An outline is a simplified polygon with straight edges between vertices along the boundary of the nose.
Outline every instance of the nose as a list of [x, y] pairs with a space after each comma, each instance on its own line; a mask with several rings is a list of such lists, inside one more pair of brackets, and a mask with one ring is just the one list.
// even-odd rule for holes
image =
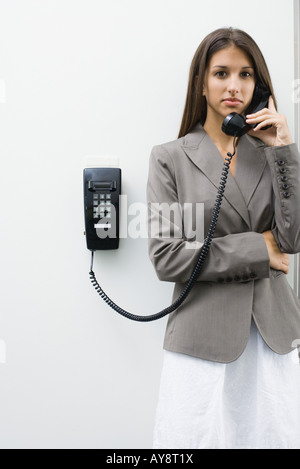
[[233, 95], [237, 94], [239, 91], [238, 77], [234, 76], [231, 76], [231, 77], [228, 84], [228, 92], [232, 94]]

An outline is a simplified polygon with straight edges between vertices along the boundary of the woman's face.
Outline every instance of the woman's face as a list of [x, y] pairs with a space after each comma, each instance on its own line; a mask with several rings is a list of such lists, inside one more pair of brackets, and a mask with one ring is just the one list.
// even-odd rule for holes
[[245, 52], [234, 46], [221, 50], [214, 54], [210, 61], [206, 74], [203, 94], [206, 98], [207, 102], [207, 117], [210, 118], [224, 119], [229, 113], [234, 112], [241, 114], [246, 110], [251, 103], [255, 86], [255, 80], [253, 64]]

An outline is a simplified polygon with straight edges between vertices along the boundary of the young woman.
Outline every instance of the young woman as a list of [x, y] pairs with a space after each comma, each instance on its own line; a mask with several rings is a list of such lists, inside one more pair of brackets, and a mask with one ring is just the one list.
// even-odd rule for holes
[[[191, 66], [186, 103], [178, 140], [154, 147], [151, 154], [148, 187], [149, 219], [152, 235], [149, 240], [149, 253], [159, 278], [164, 281], [175, 282], [174, 299], [178, 297], [192, 272], [203, 245], [192, 230], [199, 222], [192, 207], [204, 203], [204, 231], [207, 232], [225, 159], [233, 147], [233, 138], [221, 131], [224, 118], [231, 112], [247, 115], [247, 123], [257, 126], [237, 141], [215, 234], [203, 269], [187, 300], [169, 317], [164, 344], [164, 359], [154, 437], [154, 448], [177, 449], [300, 449], [300, 371], [297, 347], [300, 343], [300, 303], [285, 277], [289, 269], [289, 254], [300, 252], [300, 159], [297, 146], [293, 143], [285, 117], [278, 113], [272, 83], [263, 55], [254, 40], [243, 31], [230, 28], [216, 30], [205, 38], [196, 52]], [[269, 89], [271, 94], [268, 107], [254, 114], [249, 113], [256, 83]], [[181, 207], [177, 214], [160, 210], [161, 206]], [[192, 221], [184, 213], [188, 206]]]

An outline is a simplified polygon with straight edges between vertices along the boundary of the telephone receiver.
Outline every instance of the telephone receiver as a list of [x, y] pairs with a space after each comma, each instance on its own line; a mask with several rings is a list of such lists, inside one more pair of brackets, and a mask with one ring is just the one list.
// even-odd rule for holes
[[[223, 122], [222, 127], [222, 131], [227, 135], [236, 137], [240, 137], [247, 133], [251, 129], [256, 127], [257, 124], [251, 125], [246, 123], [246, 116], [233, 112], [228, 115]], [[248, 114], [253, 114], [267, 107], [268, 107], [268, 103], [271, 93], [269, 89], [265, 87], [261, 84], [256, 84], [251, 105]], [[263, 127], [262, 130], [265, 130], [271, 126]]]

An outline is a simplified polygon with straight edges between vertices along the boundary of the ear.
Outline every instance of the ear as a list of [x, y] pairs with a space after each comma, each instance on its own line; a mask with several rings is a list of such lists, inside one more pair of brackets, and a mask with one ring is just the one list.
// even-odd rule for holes
[[[194, 89], [197, 91], [199, 79], [199, 75], [196, 75], [194, 79]], [[202, 96], [206, 96], [206, 89], [205, 84], [203, 85]]]
[[202, 91], [202, 96], [206, 97], [207, 89], [206, 84], [206, 80], [204, 79]]

